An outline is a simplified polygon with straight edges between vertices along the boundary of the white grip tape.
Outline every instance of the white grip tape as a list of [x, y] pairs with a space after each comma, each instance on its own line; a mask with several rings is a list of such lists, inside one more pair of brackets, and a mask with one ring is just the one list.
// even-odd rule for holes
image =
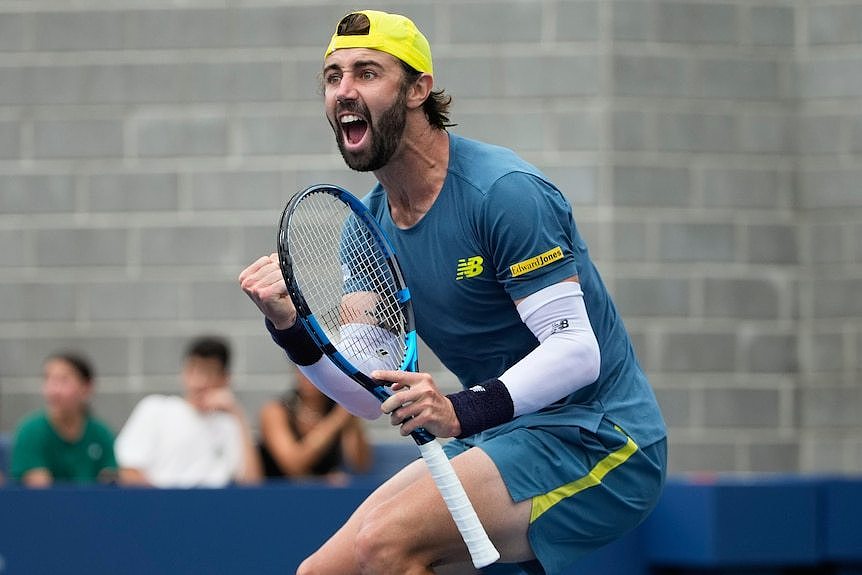
[[436, 440], [418, 446], [422, 456], [428, 467], [432, 477], [444, 500], [468, 549], [474, 565], [477, 569], [490, 565], [499, 559], [500, 555], [490, 540], [449, 460], [446, 456], [440, 443]]

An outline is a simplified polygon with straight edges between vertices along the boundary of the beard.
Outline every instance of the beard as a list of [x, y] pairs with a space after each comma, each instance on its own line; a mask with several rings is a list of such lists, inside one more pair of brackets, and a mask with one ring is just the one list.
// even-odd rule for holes
[[331, 124], [335, 133], [337, 144], [343, 158], [348, 167], [356, 171], [365, 172], [378, 170], [387, 164], [399, 147], [401, 143], [406, 123], [406, 91], [401, 89], [395, 101], [390, 107], [383, 111], [377, 119], [373, 120], [367, 108], [362, 104], [353, 102], [342, 104], [338, 110], [343, 111], [355, 111], [367, 120], [367, 128], [371, 144], [370, 148], [360, 151], [346, 151], [344, 142], [346, 137], [337, 122]]

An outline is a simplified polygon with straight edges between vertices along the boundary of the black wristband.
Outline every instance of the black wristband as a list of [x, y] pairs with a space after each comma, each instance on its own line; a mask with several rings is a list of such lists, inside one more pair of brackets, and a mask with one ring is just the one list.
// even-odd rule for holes
[[498, 379], [491, 379], [465, 390], [447, 395], [454, 407], [455, 413], [461, 425], [461, 432], [456, 438], [465, 438], [490, 428], [512, 420], [514, 415], [514, 405], [510, 394], [505, 385]]
[[315, 364], [321, 358], [323, 354], [317, 346], [300, 321], [297, 320], [292, 326], [284, 330], [277, 329], [271, 321], [267, 318], [265, 324], [273, 339], [287, 354], [294, 363], [301, 366], [305, 366]]

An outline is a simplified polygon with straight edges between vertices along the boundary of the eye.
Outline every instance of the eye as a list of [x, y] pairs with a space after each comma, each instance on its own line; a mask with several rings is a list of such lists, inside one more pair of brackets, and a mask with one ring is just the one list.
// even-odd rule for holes
[[364, 69], [366, 70], [361, 71], [359, 75], [359, 77], [363, 80], [371, 80], [375, 78], [377, 76], [375, 72], [369, 69]]
[[335, 85], [339, 83], [341, 79], [341, 73], [328, 73], [324, 78], [325, 83], [328, 85]]

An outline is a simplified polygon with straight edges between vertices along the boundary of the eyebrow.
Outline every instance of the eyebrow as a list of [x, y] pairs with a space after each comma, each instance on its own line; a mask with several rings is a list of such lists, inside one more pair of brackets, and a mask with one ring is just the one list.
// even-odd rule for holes
[[[349, 68], [354, 70], [367, 67], [372, 67], [380, 69], [383, 69], [383, 65], [376, 60], [370, 59], [365, 60], [358, 60], [353, 63]], [[331, 70], [339, 70], [343, 68], [337, 64], [333, 63], [326, 66], [323, 71], [325, 73]]]

